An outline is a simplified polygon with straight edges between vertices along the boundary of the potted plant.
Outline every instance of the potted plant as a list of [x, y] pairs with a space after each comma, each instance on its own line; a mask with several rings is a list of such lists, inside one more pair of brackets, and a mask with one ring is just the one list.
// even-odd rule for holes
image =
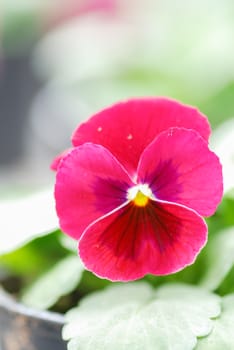
[[[234, 321], [233, 266], [234, 222], [231, 214], [234, 202], [230, 188], [225, 188], [225, 196], [217, 212], [213, 215], [222, 197], [222, 172], [219, 158], [209, 147], [210, 126], [206, 117], [196, 109], [167, 98], [151, 98], [132, 99], [118, 103], [99, 112], [78, 127], [73, 134], [71, 149], [64, 152], [53, 161], [52, 168], [56, 170], [54, 193], [55, 204], [51, 190], [16, 203], [9, 202], [2, 207], [3, 219], [11, 229], [1, 236], [1, 280], [6, 289], [16, 295], [20, 303], [14, 301], [1, 292], [0, 323], [1, 345], [2, 349], [66, 349], [72, 350], [95, 349], [182, 349], [231, 349], [234, 345], [232, 326]], [[21, 221], [16, 220], [9, 223], [6, 212], [21, 216]], [[21, 226], [23, 217], [27, 217], [26, 226]], [[10, 284], [14, 274], [18, 283]], [[206, 222], [201, 216], [211, 216]], [[16, 236], [12, 233], [16, 229], [20, 233]]]

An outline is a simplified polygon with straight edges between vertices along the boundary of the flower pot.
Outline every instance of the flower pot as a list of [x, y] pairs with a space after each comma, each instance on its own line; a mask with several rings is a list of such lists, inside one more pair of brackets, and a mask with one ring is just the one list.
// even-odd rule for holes
[[1, 124], [0, 133], [0, 164], [7, 165], [13, 164], [17, 161], [21, 160], [24, 153], [25, 128], [28, 123], [28, 111], [31, 104], [32, 98], [37, 90], [38, 83], [33, 75], [33, 73], [30, 69], [30, 52], [21, 56], [11, 57], [5, 57], [4, 60], [0, 58], [0, 99], [1, 111], [0, 120]]
[[3, 350], [66, 350], [66, 344], [61, 337], [61, 330], [64, 320], [62, 315], [51, 312], [32, 309], [16, 302], [11, 297], [1, 290], [0, 291], [0, 349]]

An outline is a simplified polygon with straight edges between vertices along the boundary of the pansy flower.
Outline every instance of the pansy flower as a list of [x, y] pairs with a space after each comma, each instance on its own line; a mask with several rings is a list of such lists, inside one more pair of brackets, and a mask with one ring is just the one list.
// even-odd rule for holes
[[209, 216], [213, 214], [222, 197], [222, 172], [220, 163], [217, 157], [208, 147], [210, 128], [207, 118], [196, 109], [165, 98], [140, 98], [118, 103], [97, 113], [75, 130], [72, 139], [73, 148], [55, 162], [57, 169], [55, 192], [56, 206], [61, 228], [65, 233], [78, 240], [79, 254], [86, 268], [100, 277], [116, 281], [136, 280], [147, 274], [164, 275], [176, 272], [193, 263], [197, 255], [207, 241], [207, 225], [201, 216]]

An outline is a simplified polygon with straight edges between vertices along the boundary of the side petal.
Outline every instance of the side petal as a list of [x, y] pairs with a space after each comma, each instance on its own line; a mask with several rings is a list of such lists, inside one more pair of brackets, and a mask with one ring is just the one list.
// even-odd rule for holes
[[58, 216], [60, 220], [60, 226], [63, 231], [74, 238], [78, 239], [88, 225], [101, 216], [106, 214], [127, 201], [126, 196], [127, 188], [132, 185], [130, 178], [126, 172], [116, 159], [112, 156], [110, 152], [102, 146], [87, 143], [70, 151], [68, 155], [63, 158], [58, 169], [56, 178], [55, 191], [56, 207]]
[[140, 160], [138, 170], [138, 182], [147, 183], [153, 192], [156, 198], [167, 201], [179, 203], [195, 210], [202, 216], [208, 216], [213, 214], [222, 198], [223, 188], [222, 169], [218, 158], [214, 153], [210, 151], [206, 142], [195, 131], [176, 128], [172, 128], [167, 131], [162, 133], [145, 149]]
[[71, 148], [65, 150], [64, 151], [56, 156], [53, 160], [50, 165], [50, 169], [54, 171], [57, 171], [58, 168], [62, 159], [73, 149]]
[[140, 278], [147, 274], [162, 275], [173, 273], [182, 269], [193, 262], [199, 252], [206, 242], [207, 238], [207, 226], [201, 217], [195, 212], [182, 206], [172, 203], [151, 201], [150, 204], [143, 208], [137, 207], [130, 203], [97, 221], [88, 227], [82, 236], [79, 243], [79, 254], [86, 268], [100, 277], [115, 281], [126, 281], [135, 280]]
[[140, 156], [146, 146], [150, 144], [157, 135], [163, 131], [171, 127], [182, 127], [196, 130], [207, 141], [210, 133], [210, 127], [207, 118], [194, 108], [166, 98], [151, 98], [144, 98], [132, 99], [124, 102], [118, 103], [96, 114], [86, 122], [80, 125], [74, 133], [72, 139], [73, 145], [77, 146], [87, 142], [91, 142], [102, 145], [111, 151], [111, 152], [131, 174], [135, 173]]

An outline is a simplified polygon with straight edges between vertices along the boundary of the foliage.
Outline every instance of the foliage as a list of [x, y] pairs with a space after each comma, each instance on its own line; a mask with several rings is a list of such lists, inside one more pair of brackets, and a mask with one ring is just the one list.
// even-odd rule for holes
[[[84, 271], [77, 254], [77, 243], [72, 239], [65, 236], [58, 230], [52, 231], [48, 224], [48, 219], [44, 215], [45, 220], [38, 221], [38, 226], [26, 237], [19, 237], [11, 243], [11, 249], [5, 237], [1, 236], [2, 242], [7, 242], [9, 248], [5, 249], [2, 243], [1, 248], [3, 253], [0, 258], [0, 276], [5, 286], [4, 280], [5, 276], [20, 276], [23, 286], [19, 295], [24, 303], [34, 307], [43, 309], [47, 308], [59, 311], [68, 311], [63, 332], [64, 339], [68, 340], [68, 350], [105, 349], [113, 348], [117, 350], [132, 349], [179, 349], [183, 350], [195, 349], [199, 350], [208, 349], [229, 349], [233, 348], [232, 327], [234, 321], [233, 298], [234, 262], [233, 256], [234, 238], [234, 221], [233, 217], [234, 201], [233, 191], [229, 191], [225, 195], [221, 204], [215, 214], [207, 220], [209, 228], [209, 240], [194, 264], [177, 273], [166, 276], [157, 276], [147, 275], [142, 281], [124, 284], [119, 283], [114, 284], [104, 279], [100, 279], [88, 271]], [[38, 209], [37, 201], [32, 201], [30, 196], [28, 206], [32, 208], [32, 213]], [[13, 232], [17, 232], [17, 224], [12, 222]], [[79, 301], [79, 305], [71, 310], [71, 306], [75, 306]]]
[[182, 349], [186, 350], [193, 349], [197, 343], [197, 338], [203, 336], [207, 336], [213, 328], [213, 323], [212, 319], [218, 317], [220, 313], [220, 302], [219, 297], [199, 288], [185, 285], [169, 284], [161, 287], [155, 290], [146, 283], [135, 282], [123, 285], [114, 285], [103, 291], [87, 297], [80, 303], [79, 307], [68, 312], [67, 317], [67, 325], [64, 327], [63, 334], [65, 340], [70, 340], [68, 346], [69, 350], [109, 349], [118, 350], [125, 350], [129, 349], [136, 350], [141, 349], [154, 350], [157, 343], [157, 349]]
[[[34, 72], [46, 83], [33, 102], [33, 110], [39, 122], [38, 134], [53, 150], [61, 147], [60, 138], [67, 129], [71, 129], [93, 112], [109, 103], [126, 97], [152, 95], [169, 96], [197, 106], [208, 117], [214, 130], [211, 147], [220, 157], [223, 168], [225, 196], [216, 213], [206, 220], [209, 228], [208, 242], [192, 265], [179, 272], [166, 276], [147, 275], [139, 282], [120, 284], [101, 279], [83, 268], [77, 253], [77, 242], [61, 234], [55, 212], [52, 189], [14, 199], [0, 200], [0, 283], [9, 291], [13, 291], [18, 299], [33, 307], [65, 312], [69, 309], [63, 331], [64, 339], [68, 340], [68, 350], [104, 349], [129, 350], [190, 350], [234, 350], [233, 326], [234, 322], [234, 158], [234, 119], [233, 38], [234, 29], [232, 0], [222, 2], [204, 1], [181, 2], [161, 1], [120, 1], [122, 8], [112, 17], [91, 14], [54, 27], [51, 4], [37, 0], [3, 0], [1, 48], [6, 57], [1, 63], [2, 73], [7, 62], [7, 56], [12, 55], [16, 60], [33, 50], [32, 64]], [[20, 281], [17, 289], [11, 289], [15, 278]]]

